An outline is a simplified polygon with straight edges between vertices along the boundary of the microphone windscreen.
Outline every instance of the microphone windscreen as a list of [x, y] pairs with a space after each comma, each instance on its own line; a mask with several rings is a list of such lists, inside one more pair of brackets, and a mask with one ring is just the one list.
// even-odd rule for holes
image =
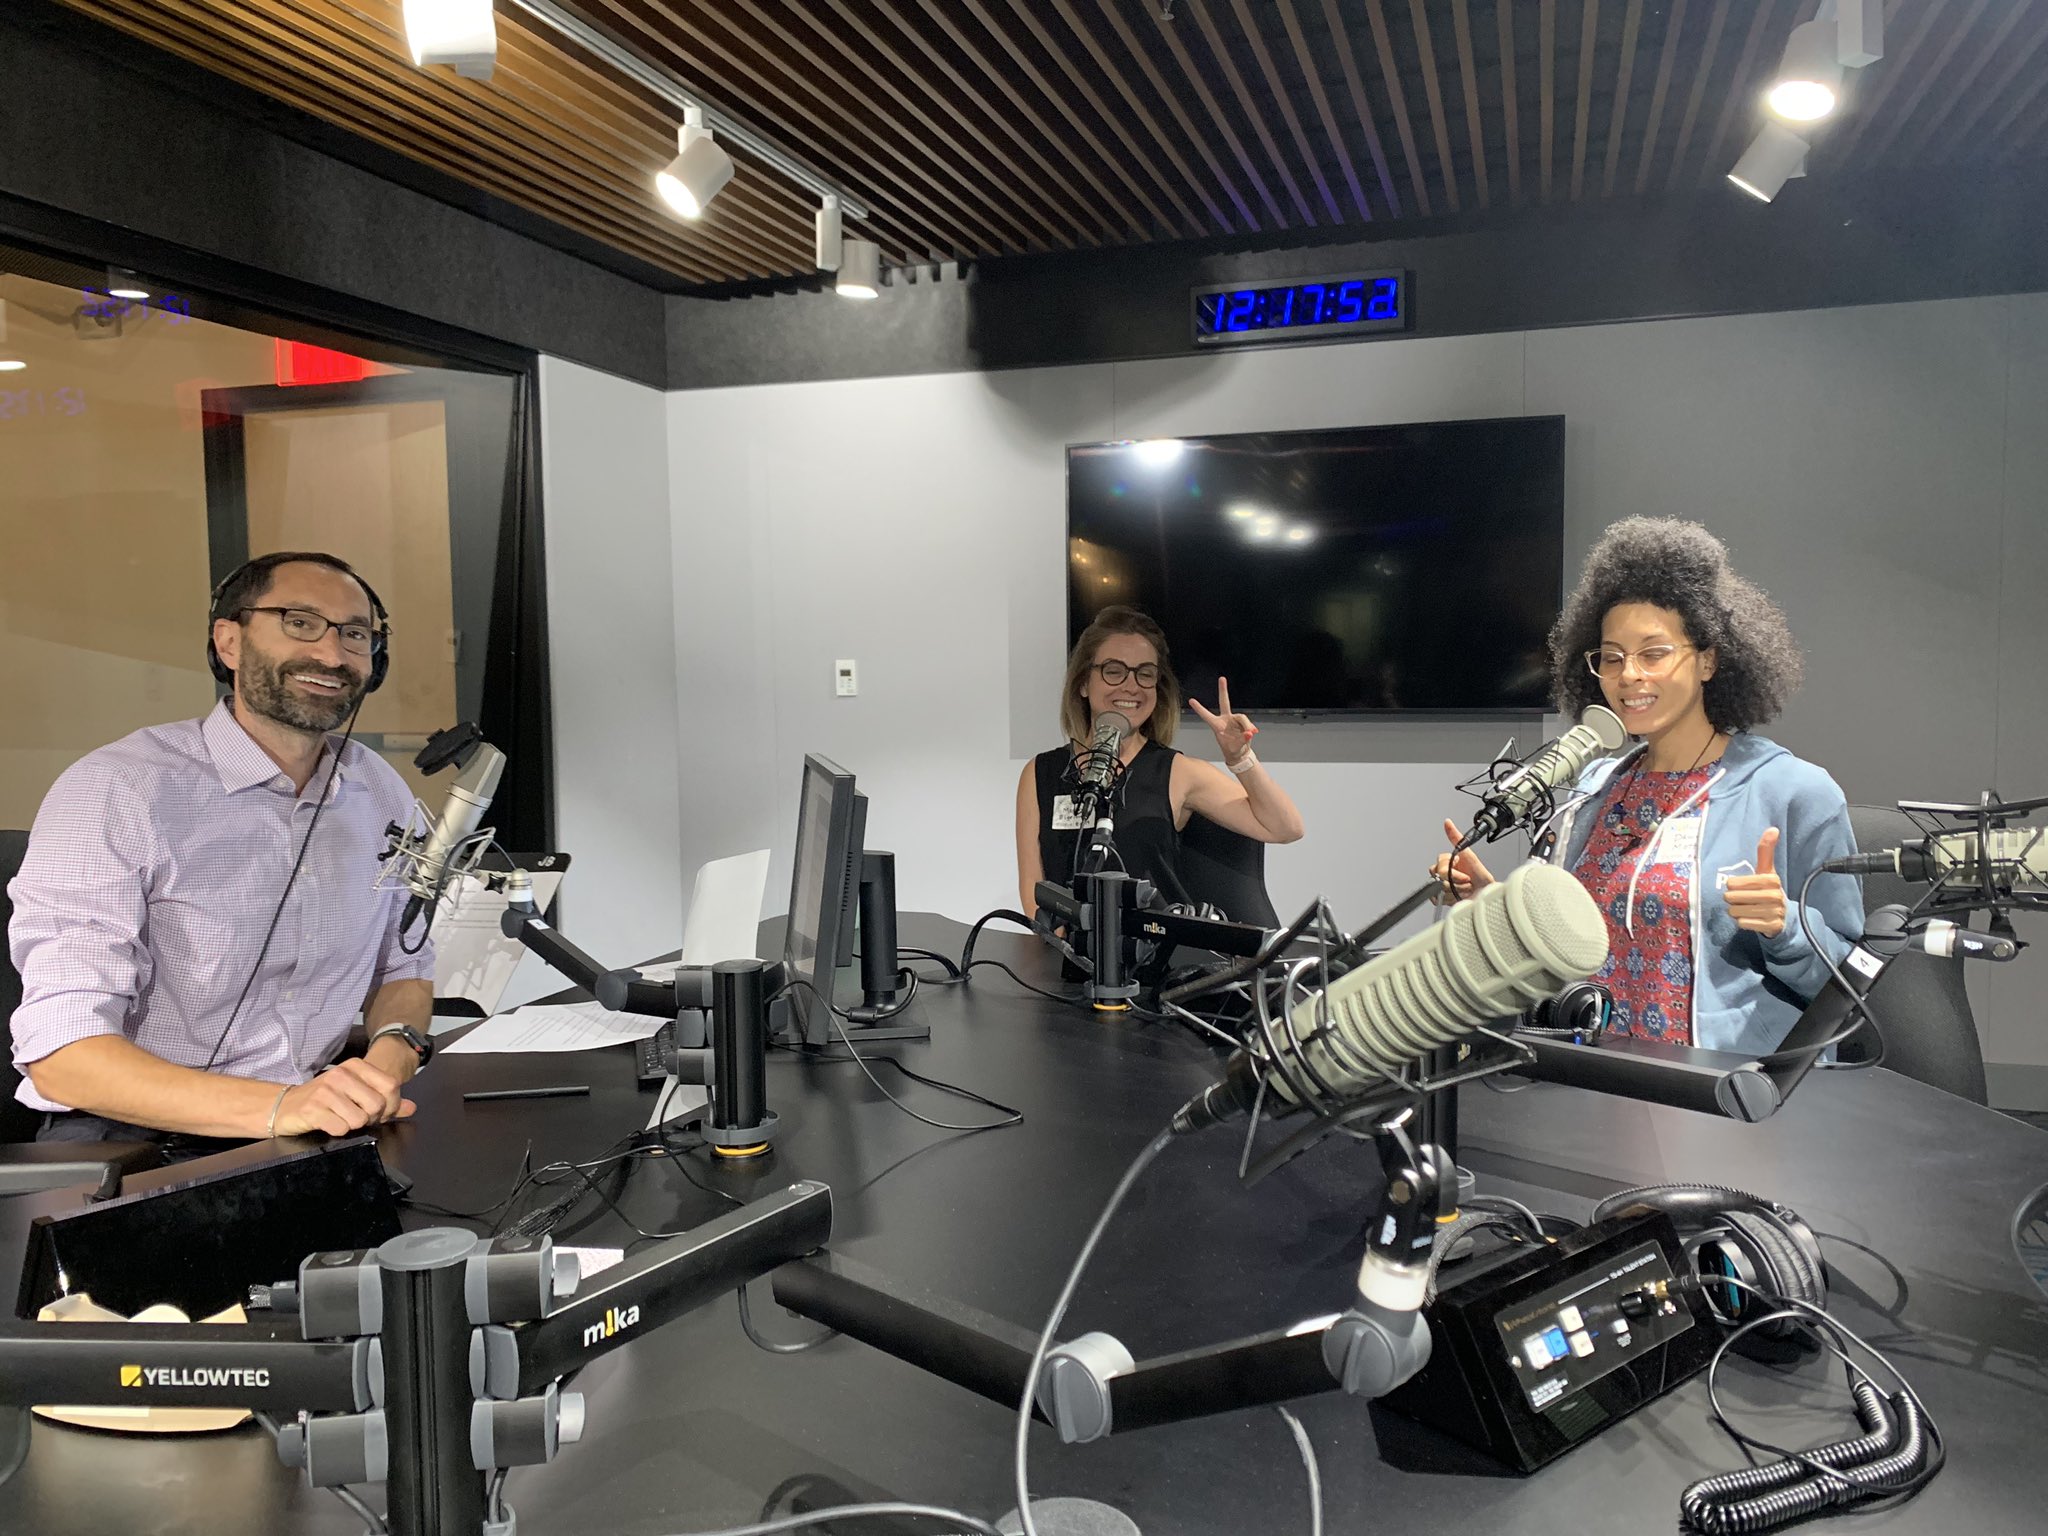
[[1626, 728], [1618, 715], [1610, 709], [1598, 704], [1588, 706], [1580, 718], [1580, 724], [1592, 730], [1603, 750], [1611, 752], [1621, 747], [1627, 738]]
[[1112, 749], [1120, 747], [1122, 742], [1132, 731], [1133, 727], [1128, 718], [1119, 711], [1109, 710], [1101, 712], [1096, 718], [1094, 731], [1095, 741]]

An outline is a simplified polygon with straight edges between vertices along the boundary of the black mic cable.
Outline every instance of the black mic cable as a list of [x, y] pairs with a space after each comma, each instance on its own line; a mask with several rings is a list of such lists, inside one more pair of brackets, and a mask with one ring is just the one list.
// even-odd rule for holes
[[245, 1003], [270, 947], [285, 903], [294, 884], [319, 821], [330, 796], [342, 757], [352, 738], [353, 730], [367, 692], [359, 695], [349, 715], [341, 742], [337, 749], [292, 867], [272, 913], [258, 954], [202, 1070], [211, 1071], [231, 1029]]

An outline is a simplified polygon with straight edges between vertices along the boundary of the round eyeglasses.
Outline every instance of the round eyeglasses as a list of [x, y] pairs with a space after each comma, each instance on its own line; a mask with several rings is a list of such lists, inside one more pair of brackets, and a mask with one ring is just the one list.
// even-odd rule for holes
[[1157, 685], [1160, 670], [1157, 664], [1147, 663], [1133, 667], [1119, 660], [1114, 659], [1093, 664], [1092, 669], [1100, 675], [1104, 683], [1111, 686], [1119, 685], [1134, 677], [1139, 686], [1149, 689]]

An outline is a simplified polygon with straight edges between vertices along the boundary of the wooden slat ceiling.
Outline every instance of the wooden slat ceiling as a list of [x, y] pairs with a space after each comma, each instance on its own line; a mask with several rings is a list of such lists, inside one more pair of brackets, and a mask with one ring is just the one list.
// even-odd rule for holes
[[[572, 8], [870, 205], [872, 218], [848, 230], [877, 240], [893, 264], [1222, 236], [1358, 235], [1367, 225], [1523, 206], [1670, 194], [1717, 182], [1759, 124], [1758, 96], [1791, 27], [1812, 14], [1816, 0], [1172, 0], [1078, 0], [578, 0]], [[397, 0], [59, 0], [76, 9], [673, 275], [680, 290], [775, 280], [810, 270], [812, 197], [738, 150], [738, 175], [696, 224], [674, 221], [653, 194], [652, 177], [674, 152], [675, 110], [501, 0], [497, 70], [488, 84], [410, 65]], [[1814, 177], [2048, 155], [2048, 0], [1888, 0], [1886, 59], [1855, 75], [1843, 119], [1815, 130]]]

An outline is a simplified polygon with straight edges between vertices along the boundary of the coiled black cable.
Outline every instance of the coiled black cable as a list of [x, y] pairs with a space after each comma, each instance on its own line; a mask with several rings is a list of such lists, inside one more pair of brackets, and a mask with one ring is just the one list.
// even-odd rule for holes
[[1867, 1434], [1808, 1450], [1797, 1460], [1788, 1459], [1702, 1479], [1685, 1489], [1679, 1501], [1685, 1529], [1707, 1536], [1752, 1536], [1864, 1499], [1908, 1491], [1924, 1481], [1929, 1444], [1928, 1423], [1914, 1399], [1902, 1391], [1887, 1398], [1866, 1375], [1853, 1385], [1857, 1416]]
[[[1832, 1509], [1868, 1510], [1878, 1500], [1909, 1497], [1933, 1479], [1946, 1463], [1941, 1433], [1911, 1385], [1883, 1354], [1817, 1304], [1779, 1296], [1730, 1276], [1722, 1280], [1776, 1305], [1777, 1309], [1742, 1324], [1725, 1336], [1708, 1365], [1705, 1382], [1714, 1419], [1746, 1449], [1773, 1452], [1779, 1460], [1696, 1481], [1680, 1495], [1681, 1529], [1702, 1536], [1755, 1536]], [[1821, 1344], [1844, 1363], [1863, 1436], [1805, 1451], [1774, 1445], [1738, 1429], [1725, 1414], [1716, 1385], [1717, 1370], [1731, 1348], [1747, 1333], [1789, 1319], [1805, 1323]], [[1898, 1390], [1886, 1397], [1847, 1352], [1851, 1345], [1864, 1352], [1898, 1382]]]

